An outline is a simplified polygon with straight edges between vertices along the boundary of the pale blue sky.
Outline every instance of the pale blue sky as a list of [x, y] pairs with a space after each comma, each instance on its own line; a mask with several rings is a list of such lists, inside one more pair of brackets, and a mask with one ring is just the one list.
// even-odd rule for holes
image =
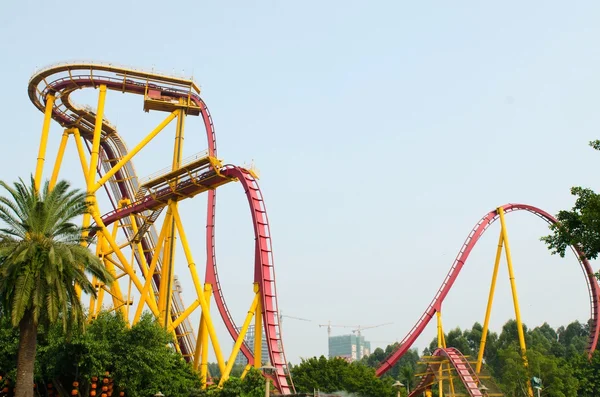
[[[369, 325], [390, 322], [395, 324], [363, 332], [377, 346], [403, 338], [431, 300], [471, 227], [488, 211], [507, 202], [527, 202], [553, 213], [572, 204], [569, 187], [578, 184], [596, 187], [595, 171], [600, 158], [586, 143], [600, 136], [600, 98], [599, 5], [595, 2], [504, 2], [500, 5], [481, 2], [310, 1], [216, 2], [157, 2], [108, 1], [92, 3], [66, 0], [7, 2], [0, 3], [0, 74], [4, 77], [0, 108], [3, 143], [0, 159], [1, 178], [10, 181], [29, 174], [34, 167], [43, 115], [30, 104], [26, 93], [27, 81], [36, 68], [64, 60], [95, 60], [193, 74], [212, 113], [217, 130], [220, 158], [237, 165], [253, 159], [261, 172], [261, 183], [272, 226], [280, 305], [285, 314], [312, 319], [313, 323], [284, 319], [284, 340], [289, 360], [327, 353], [326, 330], [317, 326], [331, 319], [333, 323]], [[584, 280], [574, 258], [551, 258], [539, 238], [547, 228], [530, 214], [514, 214], [508, 218], [524, 321], [533, 326], [545, 320], [554, 326], [589, 317]], [[239, 185], [220, 189], [218, 215], [218, 257], [223, 285], [235, 317], [240, 322], [250, 304], [253, 252], [247, 205]], [[482, 322], [498, 229], [496, 224], [478, 246], [443, 308], [446, 329]], [[130, 146], [165, 115], [143, 114], [141, 99], [110, 93], [106, 112]], [[204, 197], [183, 204], [189, 224], [200, 264], [203, 260]], [[171, 164], [171, 154], [156, 142], [135, 165], [142, 177]], [[506, 270], [501, 277], [492, 326], [496, 330], [513, 315]], [[187, 118], [186, 155], [206, 149], [199, 120]], [[69, 151], [64, 176], [83, 187], [74, 151]], [[55, 123], [48, 156], [53, 158], [61, 131]], [[436, 333], [432, 324], [417, 344], [421, 350]], [[95, 92], [79, 95], [79, 101], [95, 106]], [[179, 254], [179, 274], [187, 270]]]

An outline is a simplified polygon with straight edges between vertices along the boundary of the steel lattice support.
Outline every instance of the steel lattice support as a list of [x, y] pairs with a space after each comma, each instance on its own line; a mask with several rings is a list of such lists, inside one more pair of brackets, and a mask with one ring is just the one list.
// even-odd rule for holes
[[[254, 171], [222, 163], [217, 158], [216, 136], [212, 118], [196, 84], [193, 80], [116, 66], [93, 63], [56, 65], [39, 71], [30, 79], [28, 93], [33, 104], [44, 113], [44, 118], [35, 174], [36, 184], [41, 184], [52, 119], [63, 128], [59, 149], [52, 169], [51, 184], [56, 182], [69, 141], [73, 140], [80, 161], [82, 174], [92, 213], [83, 219], [84, 225], [96, 225], [92, 248], [118, 281], [108, 287], [93, 280], [98, 290], [97, 299], [90, 299], [90, 316], [91, 320], [107, 303], [112, 310], [118, 310], [134, 324], [145, 310], [149, 310], [168, 331], [173, 333], [174, 347], [199, 370], [201, 377], [206, 381], [209, 348], [213, 350], [224, 380], [228, 377], [231, 365], [226, 366], [241, 350], [255, 368], [261, 365], [260, 358], [253, 355], [261, 350], [261, 332], [265, 332], [271, 363], [277, 370], [274, 381], [281, 394], [293, 393], [293, 385], [289, 384], [287, 364], [283, 348], [276, 293], [270, 230], [264, 201]], [[254, 230], [255, 244], [254, 297], [240, 333], [227, 307], [217, 272], [214, 228], [217, 187], [232, 182], [240, 182], [248, 199]], [[126, 145], [123, 138], [104, 116], [107, 91], [116, 91], [142, 97], [145, 111], [164, 112], [167, 116], [130, 150]], [[186, 229], [179, 203], [202, 193], [208, 193], [205, 279], [202, 280]], [[144, 179], [139, 178], [133, 165], [137, 155], [171, 124], [176, 124], [173, 149], [165, 149], [165, 160], [171, 161], [171, 166]], [[185, 130], [185, 119], [190, 116], [200, 116], [204, 124], [207, 141], [207, 150], [189, 158], [182, 158]], [[215, 315], [210, 308], [211, 297], [235, 344], [232, 352], [224, 356], [214, 328]], [[70, 94], [83, 89], [98, 89], [97, 109], [74, 104]], [[185, 293], [188, 297], [193, 296], [191, 303], [184, 304], [181, 287], [176, 275], [183, 271], [187, 272], [195, 288]], [[245, 333], [254, 318], [259, 337], [253, 349], [244, 344]], [[188, 317], [197, 310], [202, 314], [197, 331], [193, 329]], [[105, 195], [113, 206], [109, 209], [101, 209], [99, 195]], [[182, 246], [185, 258], [175, 258], [176, 246]], [[187, 263], [187, 269], [179, 269], [176, 263]], [[132, 291], [140, 297], [134, 306]]]

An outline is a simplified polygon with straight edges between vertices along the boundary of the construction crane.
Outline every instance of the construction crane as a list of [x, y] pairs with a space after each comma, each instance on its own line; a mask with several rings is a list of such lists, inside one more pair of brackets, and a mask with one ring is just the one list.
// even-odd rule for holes
[[334, 327], [349, 328], [353, 328], [357, 326], [351, 325], [332, 325], [330, 320], [329, 319], [328, 324], [319, 324], [319, 327], [327, 327], [328, 335], [328, 337], [331, 337], [331, 328]]
[[281, 330], [283, 327], [283, 318], [288, 318], [302, 321], [311, 322], [313, 321], [308, 319], [293, 316], [285, 315], [284, 315], [282, 310], [280, 310], [279, 313], [279, 323]]
[[380, 327], [382, 326], [394, 324], [390, 322], [391, 323], [385, 323], [372, 326], [362, 327], [359, 325], [358, 324], [357, 329], [352, 330], [353, 333], [357, 333], [358, 338], [360, 338], [361, 334], [362, 329], [363, 330]]

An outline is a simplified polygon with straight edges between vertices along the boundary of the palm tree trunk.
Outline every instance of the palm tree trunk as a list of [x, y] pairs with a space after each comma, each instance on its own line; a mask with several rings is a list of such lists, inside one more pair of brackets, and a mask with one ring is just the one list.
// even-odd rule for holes
[[29, 309], [24, 315], [19, 325], [20, 331], [20, 335], [18, 352], [16, 384], [15, 397], [34, 397], [33, 381], [34, 375], [34, 365], [36, 352], [37, 336], [37, 326], [33, 321], [33, 313]]

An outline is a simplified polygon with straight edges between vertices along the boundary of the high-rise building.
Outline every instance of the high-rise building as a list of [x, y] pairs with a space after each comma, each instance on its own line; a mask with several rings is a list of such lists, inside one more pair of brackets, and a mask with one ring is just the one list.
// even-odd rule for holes
[[[262, 333], [261, 356], [261, 365], [270, 362], [266, 340], [264, 332]], [[245, 341], [252, 352], [254, 348], [255, 330], [254, 325], [250, 325], [245, 336]], [[236, 365], [247, 365], [248, 361], [244, 355], [241, 350], [236, 357], [235, 362]], [[242, 328], [237, 328], [238, 334]]]
[[329, 337], [329, 357], [341, 357], [346, 359], [349, 361], [359, 360], [364, 356], [369, 355], [371, 347], [370, 342], [366, 341], [362, 335], [359, 337], [351, 333], [350, 335], [334, 336]]

